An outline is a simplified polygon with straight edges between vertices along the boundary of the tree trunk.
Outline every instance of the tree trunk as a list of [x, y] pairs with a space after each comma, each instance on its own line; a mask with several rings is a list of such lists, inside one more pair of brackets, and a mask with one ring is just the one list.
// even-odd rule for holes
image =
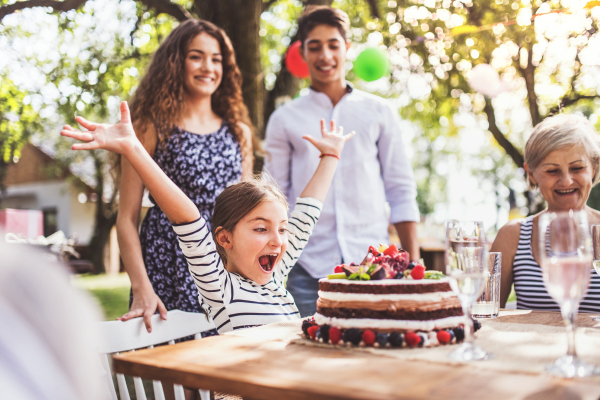
[[[94, 161], [96, 184], [95, 193], [97, 197], [96, 205], [94, 231], [89, 245], [90, 253], [90, 260], [94, 267], [94, 273], [104, 273], [106, 270], [105, 262], [106, 258], [105, 255], [106, 247], [109, 241], [111, 229], [115, 225], [117, 217], [116, 200], [116, 189], [112, 197], [108, 203], [104, 203], [104, 180], [105, 160], [102, 153], [92, 150], [91, 155]], [[119, 181], [114, 180], [115, 185], [118, 189]]]
[[245, 103], [248, 108], [252, 122], [262, 135], [264, 128], [263, 98], [264, 94], [264, 81], [260, 58], [260, 38], [259, 34], [260, 24], [260, 17], [263, 10], [263, 0], [195, 0], [195, 7], [200, 17], [214, 23], [225, 30], [232, 42], [236, 55], [236, 59], [243, 76], [242, 89]]
[[99, 199], [97, 202], [97, 208], [94, 233], [89, 245], [90, 255], [90, 260], [94, 267], [94, 273], [98, 274], [106, 271], [105, 261], [106, 259], [105, 254], [110, 237], [110, 233], [116, 222], [116, 212], [108, 218], [103, 215], [106, 210], [106, 205]]

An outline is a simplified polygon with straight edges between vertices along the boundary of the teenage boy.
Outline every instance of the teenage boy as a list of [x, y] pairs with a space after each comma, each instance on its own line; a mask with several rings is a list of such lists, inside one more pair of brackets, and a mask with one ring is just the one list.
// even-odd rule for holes
[[[409, 252], [412, 261], [420, 258], [417, 236], [417, 222], [419, 218], [413, 173], [405, 152], [396, 112], [386, 100], [353, 88], [345, 79], [346, 52], [351, 45], [346, 36], [349, 28], [349, 18], [342, 10], [326, 7], [315, 7], [299, 19], [298, 35], [302, 44], [300, 51], [309, 68], [311, 81], [310, 94], [298, 98], [275, 111], [269, 120], [266, 132], [266, 151], [265, 170], [277, 181], [290, 201], [294, 201], [308, 182], [319, 162], [319, 151], [301, 138], [321, 119], [334, 120], [348, 132], [356, 131], [355, 139], [348, 142], [326, 199], [320, 219], [300, 258], [288, 277], [287, 288], [292, 294], [303, 317], [315, 314], [319, 279], [333, 272], [335, 266], [342, 263], [361, 262], [369, 246], [389, 243], [388, 228], [389, 220], [396, 226], [403, 248]], [[385, 208], [386, 198], [391, 208], [389, 219]]]

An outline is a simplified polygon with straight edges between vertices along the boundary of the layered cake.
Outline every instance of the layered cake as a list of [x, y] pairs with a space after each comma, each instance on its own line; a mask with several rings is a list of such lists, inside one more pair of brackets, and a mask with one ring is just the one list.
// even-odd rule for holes
[[457, 297], [451, 289], [448, 279], [442, 274], [436, 271], [426, 271], [423, 265], [408, 261], [408, 253], [393, 246], [381, 246], [377, 248], [371, 247], [368, 254], [360, 265], [341, 265], [337, 267], [335, 273], [319, 281], [319, 298], [317, 302], [317, 312], [312, 319], [303, 322], [303, 331], [308, 338], [334, 344], [372, 345], [382, 347], [421, 346], [430, 346], [460, 341], [465, 337], [463, 327], [464, 321], [463, 310]]

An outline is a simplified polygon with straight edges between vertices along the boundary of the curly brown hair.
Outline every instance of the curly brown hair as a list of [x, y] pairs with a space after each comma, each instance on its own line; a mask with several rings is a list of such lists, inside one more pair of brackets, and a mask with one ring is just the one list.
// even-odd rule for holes
[[149, 124], [153, 124], [158, 136], [159, 143], [164, 143], [170, 136], [175, 125], [180, 122], [185, 100], [185, 62], [187, 49], [194, 38], [201, 33], [206, 33], [218, 41], [222, 55], [223, 74], [221, 83], [211, 97], [211, 105], [214, 112], [226, 122], [235, 135], [242, 149], [246, 145], [240, 123], [244, 123], [254, 132], [247, 108], [243, 101], [241, 86], [242, 76], [236, 62], [234, 50], [230, 39], [223, 30], [210, 22], [197, 19], [191, 19], [182, 23], [172, 31], [155, 52], [145, 75], [142, 79], [130, 103], [131, 116], [136, 132], [144, 132]]

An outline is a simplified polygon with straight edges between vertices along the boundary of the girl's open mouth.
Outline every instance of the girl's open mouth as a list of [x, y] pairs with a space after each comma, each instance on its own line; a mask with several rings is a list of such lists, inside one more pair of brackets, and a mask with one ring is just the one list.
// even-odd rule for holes
[[279, 254], [267, 254], [269, 255], [264, 255], [259, 257], [259, 263], [261, 267], [262, 270], [266, 273], [270, 273], [272, 272], [276, 262], [278, 255]]

